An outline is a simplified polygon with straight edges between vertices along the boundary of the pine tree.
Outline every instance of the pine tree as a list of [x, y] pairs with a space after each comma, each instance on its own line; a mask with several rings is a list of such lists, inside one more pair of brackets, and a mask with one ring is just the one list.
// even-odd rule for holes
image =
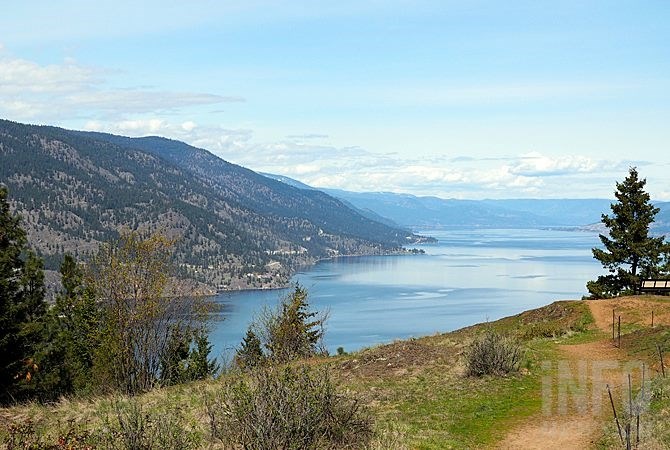
[[44, 279], [42, 263], [27, 247], [27, 239], [25, 231], [20, 227], [20, 218], [11, 213], [8, 201], [8, 193], [6, 188], [0, 186], [0, 403], [5, 403], [28, 396], [32, 386], [31, 380], [37, 369], [33, 356], [39, 339], [41, 322], [46, 310], [46, 304], [44, 300]]
[[188, 379], [191, 381], [205, 379], [215, 375], [219, 368], [216, 359], [209, 359], [212, 349], [212, 347], [207, 334], [204, 330], [200, 330], [195, 336], [193, 348], [190, 351], [187, 362], [188, 374]]
[[246, 370], [251, 369], [261, 364], [265, 357], [262, 350], [261, 341], [251, 327], [249, 327], [243, 340], [235, 356], [235, 362], [238, 367]]
[[60, 268], [63, 289], [56, 297], [55, 304], [46, 317], [43, 338], [37, 358], [40, 369], [37, 379], [39, 394], [44, 400], [52, 400], [64, 395], [85, 391], [91, 387], [91, 371], [93, 364], [93, 356], [98, 343], [99, 312], [92, 289], [85, 284], [83, 270], [72, 256], [66, 254]]
[[325, 317], [319, 317], [318, 312], [310, 311], [307, 296], [307, 291], [297, 284], [294, 291], [281, 302], [279, 310], [268, 330], [269, 339], [266, 345], [272, 358], [279, 362], [285, 362], [296, 358], [314, 356], [319, 350], [319, 345], [323, 336], [323, 326], [325, 322]]
[[611, 205], [612, 215], [602, 214], [602, 221], [608, 230], [608, 235], [599, 235], [605, 249], [593, 248], [593, 255], [610, 273], [586, 284], [592, 297], [608, 297], [635, 292], [641, 276], [646, 278], [657, 274], [660, 255], [664, 248], [664, 238], [649, 236], [649, 228], [659, 210], [651, 204], [650, 195], [644, 190], [646, 179], [639, 179], [636, 168], [630, 168], [628, 177], [621, 183], [617, 183], [615, 194], [617, 201]]

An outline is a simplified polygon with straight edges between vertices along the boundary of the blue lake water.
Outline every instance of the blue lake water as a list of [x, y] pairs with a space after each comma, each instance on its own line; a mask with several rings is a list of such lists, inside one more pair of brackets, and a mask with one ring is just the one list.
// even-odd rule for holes
[[[326, 329], [325, 342], [332, 353], [339, 345], [348, 351], [405, 338], [449, 331], [487, 320], [493, 320], [562, 299], [580, 299], [586, 292], [584, 283], [602, 273], [602, 268], [592, 257], [591, 248], [600, 244], [597, 235], [592, 233], [546, 230], [424, 230], [419, 233], [438, 238], [438, 243], [419, 246], [427, 253], [422, 255], [347, 257], [322, 262], [306, 271], [298, 273], [293, 279], [308, 289], [310, 305], [318, 311], [328, 310], [330, 314]], [[220, 294], [216, 299], [223, 307], [223, 320], [214, 323], [211, 337], [215, 354], [230, 356], [232, 349], [238, 345], [255, 314], [265, 305], [275, 305], [286, 290], [232, 292]]]

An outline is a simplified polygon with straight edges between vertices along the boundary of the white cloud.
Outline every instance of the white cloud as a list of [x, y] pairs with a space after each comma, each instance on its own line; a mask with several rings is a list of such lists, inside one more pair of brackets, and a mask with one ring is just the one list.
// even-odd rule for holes
[[36, 63], [22, 59], [6, 57], [0, 57], [0, 94], [7, 96], [24, 95], [28, 93], [45, 93], [50, 94], [75, 92], [90, 88], [93, 84], [99, 84], [101, 80], [93, 69], [79, 66], [72, 61], [66, 61], [62, 64], [41, 66]]
[[172, 112], [195, 106], [244, 101], [241, 97], [219, 95], [208, 93], [178, 92], [154, 90], [143, 88], [120, 89], [109, 87], [106, 78], [111, 74], [100, 69], [84, 66], [71, 59], [67, 59], [59, 64], [42, 65], [35, 62], [15, 57], [0, 48], [0, 115], [18, 120], [62, 121], [75, 118], [106, 118], [107, 120], [127, 117], [133, 114], [141, 114], [163, 112]]
[[265, 143], [256, 142], [252, 130], [199, 125], [190, 120], [173, 123], [158, 117], [115, 122], [88, 122], [85, 129], [135, 136], [159, 135], [182, 140], [198, 147], [207, 149], [231, 162], [245, 166], [257, 171], [289, 176], [316, 187], [335, 188], [358, 191], [389, 191], [446, 197], [469, 198], [496, 197], [500, 198], [531, 197], [609, 196], [618, 172], [630, 165], [628, 161], [616, 161], [601, 160], [579, 155], [549, 155], [538, 152], [523, 153], [518, 156], [479, 159], [470, 157], [438, 156], [411, 159], [393, 154], [373, 153], [359, 147], [339, 147], [293, 140]]
[[513, 173], [528, 176], [536, 176], [541, 175], [545, 176], [566, 174], [571, 173], [591, 173], [597, 170], [601, 170], [613, 167], [611, 162], [602, 160], [598, 161], [588, 157], [573, 155], [564, 155], [557, 157], [553, 157], [541, 154], [536, 151], [521, 155], [518, 162], [511, 169]]
[[191, 121], [186, 121], [181, 124], [182, 129], [187, 132], [190, 132], [197, 127], [197, 124], [195, 122]]

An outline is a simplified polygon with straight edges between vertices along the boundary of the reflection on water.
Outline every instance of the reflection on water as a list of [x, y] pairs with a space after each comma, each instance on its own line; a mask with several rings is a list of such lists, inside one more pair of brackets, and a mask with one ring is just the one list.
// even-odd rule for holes
[[[311, 304], [317, 309], [331, 311], [326, 334], [326, 342], [331, 352], [341, 345], [348, 351], [393, 340], [451, 330], [486, 320], [493, 320], [560, 299], [577, 299], [585, 294], [585, 283], [601, 272], [599, 264], [592, 258], [591, 248], [599, 243], [597, 235], [587, 233], [543, 230], [451, 230], [420, 232], [438, 238], [438, 243], [423, 245], [426, 255], [347, 257], [320, 263], [308, 271], [297, 274], [294, 278], [309, 290]], [[221, 314], [226, 320], [214, 324], [211, 338], [217, 353], [230, 355], [230, 350], [239, 343], [253, 315], [265, 305], [274, 305], [286, 290], [250, 291], [221, 294], [216, 300], [225, 307]]]

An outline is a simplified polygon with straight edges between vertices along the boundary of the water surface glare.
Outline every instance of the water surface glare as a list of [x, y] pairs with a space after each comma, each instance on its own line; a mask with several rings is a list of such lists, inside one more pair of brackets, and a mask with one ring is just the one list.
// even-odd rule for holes
[[[322, 262], [306, 271], [298, 273], [293, 279], [308, 289], [312, 308], [329, 311], [325, 341], [331, 353], [341, 346], [348, 351], [405, 338], [449, 331], [486, 320], [493, 320], [562, 299], [578, 299], [585, 294], [585, 283], [602, 272], [599, 263], [592, 258], [591, 248], [600, 244], [597, 235], [591, 233], [547, 230], [427, 230], [420, 232], [437, 238], [439, 243], [422, 245], [426, 255], [346, 257]], [[238, 345], [254, 315], [265, 305], [274, 305], [287, 290], [233, 292], [220, 294], [215, 300], [225, 308], [221, 316], [226, 320], [214, 322], [211, 337], [215, 354], [230, 356], [231, 350]]]

